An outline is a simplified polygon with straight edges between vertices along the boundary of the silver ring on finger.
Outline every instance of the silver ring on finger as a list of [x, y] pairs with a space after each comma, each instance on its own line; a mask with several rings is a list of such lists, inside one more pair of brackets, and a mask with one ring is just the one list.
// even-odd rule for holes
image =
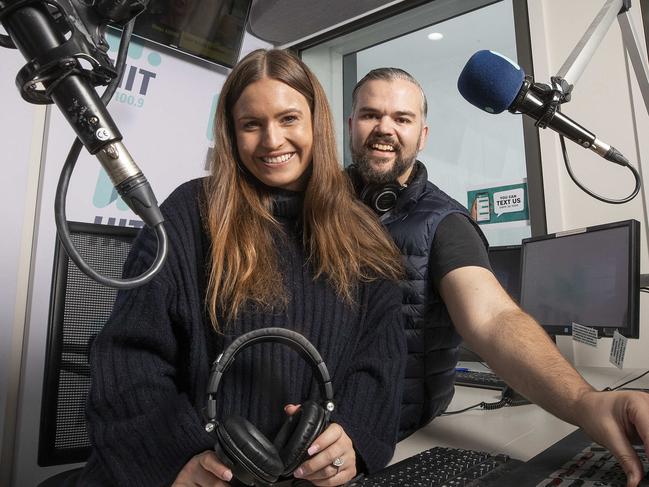
[[337, 475], [344, 462], [344, 461], [341, 457], [337, 457], [333, 460], [332, 464], [336, 469], [336, 473]]

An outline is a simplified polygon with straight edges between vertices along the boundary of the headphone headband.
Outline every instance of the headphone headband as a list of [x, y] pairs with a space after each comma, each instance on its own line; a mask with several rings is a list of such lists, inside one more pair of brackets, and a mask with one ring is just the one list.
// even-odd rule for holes
[[239, 352], [257, 343], [272, 342], [278, 342], [289, 346], [300, 354], [311, 365], [314, 375], [319, 377], [322, 394], [326, 402], [333, 404], [333, 389], [327, 367], [317, 350], [304, 336], [294, 331], [277, 327], [269, 327], [248, 332], [235, 339], [213, 363], [207, 390], [208, 397], [207, 414], [209, 420], [213, 421], [216, 415], [216, 402], [215, 397], [223, 375]]

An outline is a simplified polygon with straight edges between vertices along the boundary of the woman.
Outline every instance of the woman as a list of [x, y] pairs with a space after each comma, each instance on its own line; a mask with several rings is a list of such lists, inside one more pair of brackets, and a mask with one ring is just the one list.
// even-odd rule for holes
[[[216, 147], [211, 177], [182, 184], [162, 205], [171, 246], [165, 267], [151, 283], [119, 295], [112, 316], [94, 344], [91, 355], [93, 383], [88, 403], [89, 434], [95, 447], [78, 485], [227, 485], [233, 474], [213, 452], [215, 438], [205, 431], [201, 416], [211, 361], [239, 335], [261, 327], [278, 326], [294, 330], [305, 336], [319, 350], [332, 376], [336, 405], [331, 424], [312, 442], [308, 458], [293, 474], [319, 485], [342, 485], [361, 470], [376, 471], [390, 460], [395, 443], [405, 350], [396, 282], [400, 272], [399, 255], [377, 221], [354, 197], [338, 163], [330, 112], [321, 86], [307, 67], [287, 51], [261, 50], [249, 54], [236, 66], [224, 84], [216, 114]], [[244, 417], [272, 439], [287, 414], [292, 414], [314, 386], [309, 366], [291, 350], [277, 343], [248, 348], [228, 371], [218, 393], [217, 420], [236, 413]], [[138, 274], [155, 256], [156, 242], [150, 232], [143, 232], [136, 242], [124, 270], [129, 274]]]

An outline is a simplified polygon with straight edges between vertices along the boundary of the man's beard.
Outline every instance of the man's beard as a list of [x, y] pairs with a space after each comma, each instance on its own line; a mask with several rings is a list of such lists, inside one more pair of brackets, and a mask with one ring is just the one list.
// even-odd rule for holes
[[[353, 162], [365, 182], [369, 184], [384, 184], [394, 182], [408, 170], [412, 166], [416, 159], [417, 153], [416, 149], [411, 152], [404, 153], [401, 145], [394, 142], [390, 139], [371, 139], [358, 150], [354, 149], [352, 142], [350, 140], [350, 148]], [[383, 158], [369, 157], [370, 146], [377, 143], [382, 144], [393, 145], [395, 152], [395, 158], [389, 170], [385, 171], [378, 168], [386, 164], [390, 164], [390, 158]], [[416, 146], [419, 147], [419, 140]]]

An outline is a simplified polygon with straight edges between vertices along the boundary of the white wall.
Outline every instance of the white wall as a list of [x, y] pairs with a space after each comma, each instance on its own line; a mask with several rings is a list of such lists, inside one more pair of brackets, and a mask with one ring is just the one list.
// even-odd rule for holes
[[[571, 102], [563, 106], [563, 112], [596, 134], [598, 138], [616, 147], [637, 167], [649, 166], [649, 117], [638, 88], [634, 72], [625, 53], [619, 24], [615, 21], [575, 86]], [[558, 138], [553, 132], [541, 130], [541, 148], [548, 233], [634, 218], [641, 222], [641, 273], [649, 273], [647, 248], [646, 203], [644, 196], [647, 190], [630, 202], [622, 205], [612, 205], [599, 202], [579, 190], [570, 179], [565, 169]], [[604, 0], [528, 0], [535, 80], [546, 82], [558, 72], [567, 57], [604, 4]], [[603, 160], [593, 153], [569, 142], [568, 151], [574, 171], [585, 185], [600, 194], [616, 198], [629, 194], [633, 188], [633, 179], [629, 171]], [[640, 329], [640, 340], [629, 340], [624, 367], [648, 368], [649, 364], [649, 296], [641, 292]], [[559, 337], [559, 345], [565, 354], [572, 357], [577, 365], [608, 365], [611, 339], [600, 340], [597, 349], [573, 343], [567, 338]], [[642, 51], [646, 53], [639, 2], [633, 2], [631, 12], [636, 30], [640, 38]], [[649, 167], [644, 167], [643, 181], [649, 182]]]
[[[46, 109], [26, 104], [21, 98], [15, 84], [15, 75], [25, 62], [16, 50], [0, 49], [0, 142], [2, 149], [0, 164], [3, 176], [3, 187], [0, 193], [0, 220], [2, 224], [2, 250], [0, 257], [0, 453], [3, 452], [2, 439], [13, 435], [14, 422], [4, 421], [15, 415], [15, 402], [19, 377], [22, 342], [21, 330], [26, 310], [26, 285], [29, 271], [38, 178], [41, 145]], [[8, 470], [4, 464], [8, 459], [1, 455], [0, 485]], [[15, 323], [20, 323], [18, 332], [14, 327]]]

